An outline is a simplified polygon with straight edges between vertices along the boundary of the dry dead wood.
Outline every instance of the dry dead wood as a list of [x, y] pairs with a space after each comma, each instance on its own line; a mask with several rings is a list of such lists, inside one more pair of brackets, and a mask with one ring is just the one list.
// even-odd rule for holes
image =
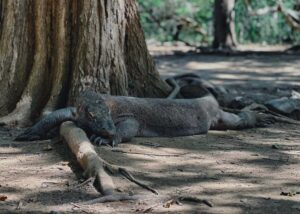
[[75, 155], [78, 162], [84, 171], [84, 175], [88, 178], [95, 178], [95, 182], [94, 185], [103, 197], [98, 198], [93, 200], [87, 203], [106, 202], [110, 201], [133, 200], [137, 200], [142, 199], [146, 197], [145, 195], [130, 195], [117, 193], [115, 186], [111, 177], [106, 171], [115, 174], [121, 174], [129, 180], [146, 189], [158, 195], [157, 191], [146, 185], [136, 179], [124, 168], [112, 165], [108, 163], [99, 156], [96, 152], [93, 145], [90, 142], [84, 131], [76, 126], [75, 126], [73, 122], [66, 122], [61, 125], [60, 130], [60, 135], [64, 138], [72, 152]]

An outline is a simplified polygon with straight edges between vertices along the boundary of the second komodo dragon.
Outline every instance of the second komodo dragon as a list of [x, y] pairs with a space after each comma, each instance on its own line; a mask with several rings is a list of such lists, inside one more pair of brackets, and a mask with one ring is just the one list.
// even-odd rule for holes
[[128, 141], [136, 136], [149, 137], [171, 137], [204, 134], [210, 129], [220, 130], [249, 128], [257, 126], [263, 126], [266, 121], [253, 112], [243, 112], [239, 114], [228, 113], [221, 110], [218, 103], [214, 97], [210, 95], [194, 99], [177, 99], [143, 98], [120, 96], [115, 96], [99, 94], [94, 92], [86, 91], [81, 94], [75, 103], [75, 106], [57, 110], [48, 115], [16, 138], [19, 141], [47, 139], [49, 131], [56, 128], [63, 122], [68, 120], [73, 121], [80, 127], [86, 131], [92, 141], [101, 144], [109, 144], [114, 146], [121, 142]]

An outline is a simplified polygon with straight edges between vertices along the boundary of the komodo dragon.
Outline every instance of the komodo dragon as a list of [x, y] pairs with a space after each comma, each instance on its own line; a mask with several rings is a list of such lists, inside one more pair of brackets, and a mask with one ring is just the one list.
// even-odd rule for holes
[[70, 107], [54, 111], [42, 119], [15, 139], [19, 141], [47, 139], [47, 133], [54, 128], [63, 122], [68, 120], [73, 121], [80, 127], [85, 130], [93, 142], [101, 144], [109, 144], [114, 146], [121, 142], [128, 141], [135, 136], [150, 137], [170, 137], [194, 135], [207, 133], [209, 129], [223, 130], [230, 129], [241, 129], [264, 125], [267, 120], [258, 117], [259, 115], [249, 112], [243, 112], [239, 114], [228, 113], [221, 110], [215, 98], [210, 95], [194, 99], [179, 99], [141, 98], [121, 96], [114, 96], [99, 94], [88, 91], [81, 94], [75, 103], [75, 107]]
[[170, 77], [165, 80], [173, 89], [167, 98], [169, 99], [173, 99], [177, 97], [186, 99], [199, 98], [205, 95], [210, 94], [215, 97], [222, 109], [233, 113], [237, 113], [241, 111], [251, 111], [260, 112], [260, 117], [263, 117], [262, 113], [270, 120], [274, 122], [279, 122], [299, 125], [300, 116], [300, 104], [299, 93], [292, 90], [288, 96], [286, 93], [281, 97], [275, 98], [269, 98], [269, 95], [265, 94], [262, 99], [261, 92], [257, 95], [253, 94], [241, 97], [229, 91], [221, 86], [213, 84], [193, 73], [184, 73], [186, 74], [181, 74]]

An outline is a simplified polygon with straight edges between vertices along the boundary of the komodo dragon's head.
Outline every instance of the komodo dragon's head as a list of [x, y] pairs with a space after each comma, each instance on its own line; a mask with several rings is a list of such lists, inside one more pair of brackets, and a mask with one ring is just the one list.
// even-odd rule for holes
[[77, 114], [76, 117], [78, 124], [86, 129], [87, 131], [105, 138], [112, 138], [116, 133], [116, 128], [112, 119], [110, 111], [103, 99], [100, 95], [93, 92], [86, 92], [81, 95], [79, 101], [77, 102], [76, 109]]

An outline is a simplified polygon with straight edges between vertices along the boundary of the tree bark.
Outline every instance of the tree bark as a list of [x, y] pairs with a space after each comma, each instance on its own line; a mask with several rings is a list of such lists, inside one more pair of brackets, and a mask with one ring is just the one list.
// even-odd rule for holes
[[5, 116], [0, 119], [0, 123], [23, 126], [30, 124], [32, 120], [43, 114], [47, 114], [55, 109], [72, 103], [80, 91], [91, 89], [97, 92], [118, 95], [126, 95], [156, 97], [163, 97], [167, 95], [168, 87], [160, 78], [153, 61], [147, 49], [143, 32], [140, 24], [136, 2], [132, 0], [75, 0], [71, 1], [65, 0], [54, 1], [50, 0], [2, 0], [0, 6], [0, 116]]
[[235, 0], [215, 0], [214, 7], [214, 35], [213, 48], [218, 49], [228, 49], [230, 50], [235, 48], [237, 44], [236, 36], [235, 32], [234, 15], [235, 17], [234, 10]]

